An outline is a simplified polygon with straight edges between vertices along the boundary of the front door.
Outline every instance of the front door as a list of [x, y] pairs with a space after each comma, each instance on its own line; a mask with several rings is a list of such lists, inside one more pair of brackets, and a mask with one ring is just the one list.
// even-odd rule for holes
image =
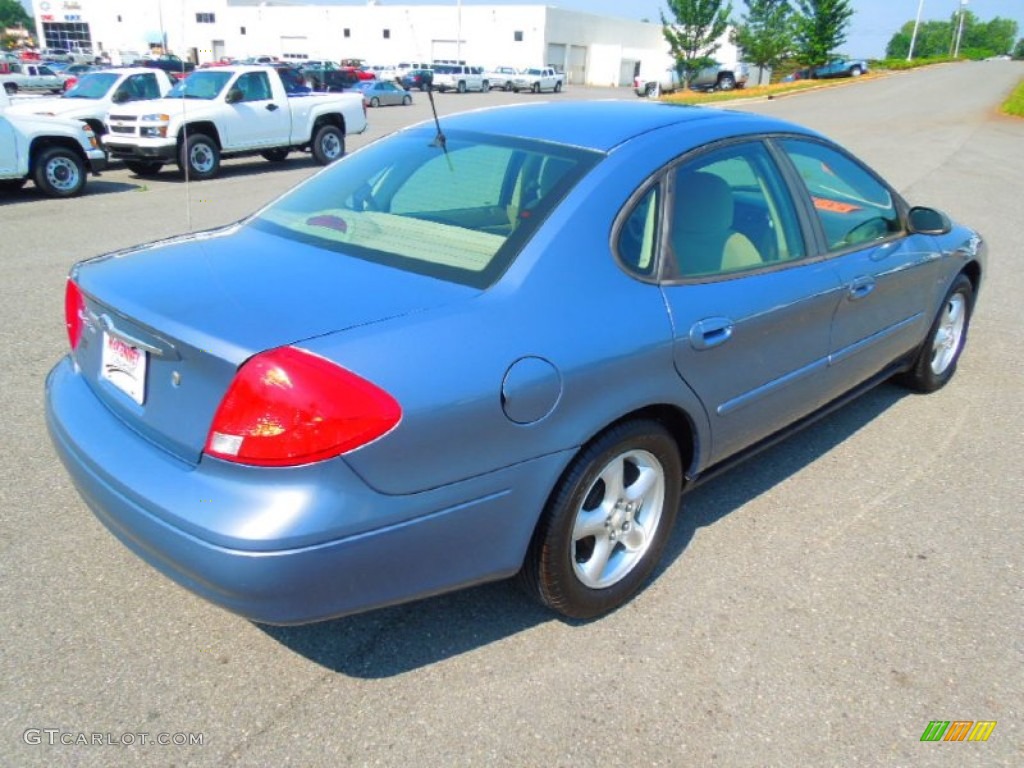
[[933, 289], [941, 256], [929, 236], [907, 236], [894, 196], [880, 180], [858, 162], [830, 146], [810, 140], [786, 139], [779, 143], [803, 181], [833, 265], [843, 285], [843, 297], [837, 309], [830, 346], [832, 377], [850, 387], [867, 379], [920, 342], [931, 319], [926, 313], [929, 294]]
[[0, 114], [0, 176], [9, 177], [17, 173], [18, 159], [16, 135], [12, 124]]
[[291, 125], [291, 115], [287, 104], [281, 105], [274, 101], [268, 74], [262, 71], [245, 73], [239, 76], [234, 85], [242, 94], [242, 100], [230, 105], [232, 113], [227, 122], [228, 138], [231, 149], [249, 149], [263, 147], [282, 146], [288, 144]]

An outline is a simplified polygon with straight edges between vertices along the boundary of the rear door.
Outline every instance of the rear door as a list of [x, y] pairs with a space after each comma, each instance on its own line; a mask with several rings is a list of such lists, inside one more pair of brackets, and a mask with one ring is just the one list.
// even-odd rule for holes
[[705, 407], [713, 435], [708, 460], [716, 462], [754, 443], [816, 409], [831, 397], [826, 376], [831, 321], [842, 289], [835, 272], [825, 261], [808, 257], [804, 225], [776, 163], [761, 141], [744, 141], [702, 153], [678, 165], [664, 180], [666, 229], [661, 238], [663, 253], [663, 290], [674, 331], [674, 361], [680, 376], [699, 396]]

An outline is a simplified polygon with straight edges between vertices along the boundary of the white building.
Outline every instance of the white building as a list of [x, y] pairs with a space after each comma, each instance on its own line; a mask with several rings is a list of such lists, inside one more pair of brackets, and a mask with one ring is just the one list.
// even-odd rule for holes
[[161, 46], [200, 63], [228, 56], [273, 55], [287, 60], [361, 58], [377, 65], [407, 61], [458, 60], [481, 66], [553, 66], [566, 73], [569, 84], [628, 85], [641, 65], [666, 65], [669, 56], [660, 25], [566, 10], [540, 4], [465, 6], [455, 0], [430, 6], [387, 5], [374, 2], [359, 6], [262, 0], [35, 0], [33, 4], [41, 46], [52, 48], [90, 47], [95, 52], [148, 51]]

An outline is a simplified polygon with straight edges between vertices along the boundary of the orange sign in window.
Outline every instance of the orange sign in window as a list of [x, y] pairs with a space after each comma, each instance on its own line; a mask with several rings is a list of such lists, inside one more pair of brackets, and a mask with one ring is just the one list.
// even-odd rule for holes
[[847, 203], [818, 197], [812, 197], [813, 202], [816, 209], [837, 213], [846, 214], [861, 210], [859, 206]]

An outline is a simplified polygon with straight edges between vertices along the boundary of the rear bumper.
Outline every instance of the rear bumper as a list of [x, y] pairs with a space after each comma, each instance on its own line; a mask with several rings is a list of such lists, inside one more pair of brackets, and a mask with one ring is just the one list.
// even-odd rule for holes
[[512, 575], [520, 565], [541, 508], [567, 457], [558, 454], [429, 491], [403, 496], [389, 496], [373, 491], [340, 459], [289, 469], [245, 468], [206, 458], [194, 467], [170, 456], [124, 425], [95, 396], [67, 357], [52, 370], [46, 383], [46, 418], [52, 442], [81, 495], [100, 521], [128, 547], [158, 570], [209, 601], [255, 621], [278, 624], [310, 623]]

